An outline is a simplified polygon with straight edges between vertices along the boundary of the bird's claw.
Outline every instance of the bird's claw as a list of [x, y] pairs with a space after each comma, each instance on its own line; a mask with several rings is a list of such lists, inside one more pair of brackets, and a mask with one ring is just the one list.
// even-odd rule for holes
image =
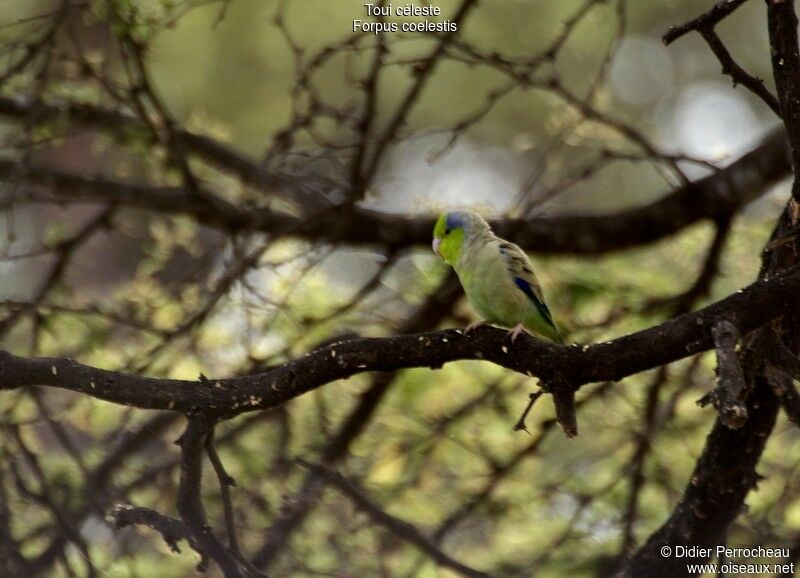
[[470, 332], [483, 325], [485, 325], [486, 321], [481, 320], [469, 324], [464, 330], [464, 335], [468, 335]]
[[519, 323], [507, 333], [509, 334], [512, 345], [518, 336], [525, 330], [523, 323]]

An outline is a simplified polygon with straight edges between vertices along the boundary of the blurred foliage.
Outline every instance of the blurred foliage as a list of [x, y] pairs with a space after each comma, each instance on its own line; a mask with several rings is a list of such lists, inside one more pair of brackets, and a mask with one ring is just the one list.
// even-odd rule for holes
[[[424, 248], [401, 254], [375, 290], [355, 306], [336, 315], [387, 257], [371, 250], [314, 245], [298, 240], [230, 240], [184, 219], [125, 210], [111, 215], [112, 226], [98, 234], [41, 307], [41, 315], [13, 328], [2, 345], [17, 354], [73, 357], [100, 367], [182, 378], [229, 375], [299, 356], [326, 339], [351, 330], [364, 335], [388, 335], [443, 279], [446, 269]], [[568, 441], [553, 424], [550, 400], [539, 401], [528, 421], [529, 435], [511, 429], [536, 383], [480, 362], [461, 362], [436, 370], [405, 371], [338, 469], [361, 484], [388, 511], [430, 533], [475, 495], [487, 494], [442, 540], [443, 549], [460, 561], [508, 575], [555, 577], [595, 576], [604, 562], [619, 553], [630, 490], [631, 461], [640, 438], [644, 404], [656, 377], [652, 371], [609, 387], [594, 385], [580, 390], [580, 437]], [[447, 148], [449, 130], [474, 112], [506, 81], [497, 71], [448, 59], [437, 71], [408, 120], [409, 153], [386, 160], [373, 183], [367, 205], [405, 212], [424, 212], [456, 202], [477, 203], [488, 213], [521, 212], [510, 195], [535, 176], [534, 194], [558, 193], [535, 207], [535, 213], [610, 211], [656, 199], [676, 183], [656, 161], [615, 160], [587, 178], [562, 187], [604, 148], [632, 154], [638, 150], [612, 127], [588, 120], [547, 91], [515, 89]], [[138, 13], [132, 36], [150, 44], [147, 55], [154, 83], [177, 121], [259, 158], [306, 102], [294, 95], [296, 58], [286, 38], [307, 56], [343, 40], [364, 11], [361, 1], [341, 0], [195, 2], [130, 0], [116, 4]], [[565, 85], [580, 95], [600, 76], [595, 106], [636, 128], [665, 152], [681, 154], [698, 144], [680, 123], [704, 123], [702, 116], [675, 116], [688, 90], [724, 89], [732, 95], [726, 105], [753, 118], [753, 126], [708, 125], [727, 150], [700, 142], [706, 159], [723, 164], [752, 145], [773, 122], [768, 111], [741, 89], [732, 91], [700, 37], [689, 36], [667, 49], [658, 40], [667, 26], [689, 19], [708, 3], [663, 0], [624, 3], [625, 27], [621, 43], [615, 40], [620, 21], [619, 2], [599, 3], [573, 32], [553, 64]], [[669, 315], [669, 307], [647, 307], [655, 299], [682, 293], [698, 274], [714, 228], [704, 223], [654, 245], [593, 259], [533, 255], [554, 316], [578, 343], [603, 340], [655, 324]], [[315, 457], [363, 393], [371, 376], [359, 376], [318, 389], [269, 414], [242, 416], [219, 426], [218, 439], [252, 419], [255, 424], [220, 446], [221, 458], [238, 484], [233, 495], [245, 551], [256, 551], [285, 498], [297, 491], [306, 472], [290, 460]], [[51, 418], [64, 426], [79, 448], [80, 462], [55, 439], [30, 391], [0, 395], [0, 419], [38, 455], [54, 500], [74, 510], [93, 498], [82, 490], [86, 475], [124, 436], [150, 419], [149, 414], [58, 391], [39, 391]], [[328, 489], [270, 576], [455, 576], [373, 524], [335, 489]], [[714, 359], [707, 355], [670, 365], [658, 393], [657, 424], [642, 468], [646, 479], [632, 532], [639, 544], [670, 514], [693, 468], [715, 414], [693, 403], [713, 386]], [[729, 535], [729, 545], [783, 545], [800, 530], [798, 433], [782, 417], [759, 469], [764, 478]], [[482, 0], [462, 28], [463, 36], [481, 50], [525, 59], [548, 45], [581, 3], [575, 0]], [[80, 526], [103, 577], [193, 576], [195, 553], [172, 554], [156, 533], [140, 529], [114, 534], [95, 513]], [[172, 514], [177, 477], [175, 440], [182, 425], [176, 422], [128, 459], [112, 483], [119, 498]], [[786, 193], [782, 186], [737, 217], [712, 289], [695, 307], [736, 291], [754, 278], [763, 246]], [[102, 136], [83, 144], [83, 157], [62, 162], [144, 182], [176, 183], [177, 172], [163, 165], [163, 154], [132, 133], [123, 154]], [[1, 224], [14, 254], [58, 245], [91, 216], [80, 208], [51, 206], [18, 210]], [[721, 26], [721, 35], [742, 65], [764, 79], [770, 77], [763, 6], [752, 1]], [[369, 67], [371, 51], [333, 53], [312, 79], [330, 107], [344, 107], [356, 98], [352, 82]], [[289, 161], [297, 167], [340, 161], [336, 151], [356, 136], [340, 124], [321, 117], [310, 131], [299, 133]], [[17, 492], [10, 492], [13, 529], [26, 556], [40, 552], [52, 536], [47, 509]], [[3, 299], [24, 301], [37, 286], [48, 261], [46, 256], [1, 262]], [[27, 18], [50, 10], [48, 1], [14, 0], [0, 3], [0, 23], [0, 40], [15, 42], [42, 25]], [[65, 61], [44, 95], [104, 104], [102, 92]], [[378, 111], [392, 110], [413, 80], [406, 66], [385, 66]], [[257, 266], [206, 310], [207, 298], [237, 258], [260, 250]], [[432, 50], [432, 37], [411, 36], [393, 41], [391, 62], [413, 61]], [[247, 201], [254, 191], [198, 162], [194, 169], [232, 200]], [[222, 516], [216, 481], [208, 468], [203, 489], [215, 528]], [[86, 34], [109, 22], [106, 2], [96, 0], [81, 24]], [[121, 75], [120, 62], [106, 62], [102, 41], [85, 52], [86, 59]], [[505, 192], [468, 189], [476, 164], [481, 171], [504, 167], [478, 182]], [[4, 94], [27, 93], [33, 80], [24, 74], [1, 88]], [[461, 325], [472, 318], [465, 302], [441, 326]], [[76, 142], [72, 136], [51, 142], [55, 159]], [[10, 433], [0, 443], [4, 456], [19, 453]], [[82, 573], [81, 552], [67, 549], [68, 561]], [[684, 170], [693, 178], [709, 170], [686, 161]], [[639, 88], [667, 77], [657, 95]], [[202, 322], [183, 332], [183, 324], [199, 314]], [[444, 12], [452, 12], [454, 0], [440, 0]], [[418, 178], [417, 171], [431, 170], [431, 181]], [[52, 575], [68, 576], [62, 564]], [[652, 78], [631, 77], [644, 69]]]

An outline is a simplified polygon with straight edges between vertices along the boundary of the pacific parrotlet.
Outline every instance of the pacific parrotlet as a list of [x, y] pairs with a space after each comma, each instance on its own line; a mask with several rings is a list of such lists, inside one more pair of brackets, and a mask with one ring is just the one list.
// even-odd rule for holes
[[564, 342], [554, 323], [529, 259], [520, 247], [494, 235], [486, 221], [476, 213], [469, 211], [450, 211], [442, 214], [436, 222], [433, 233], [432, 250], [454, 268], [472, 307], [483, 319], [468, 326], [466, 332], [486, 322], [511, 329], [509, 333], [513, 342], [524, 329], [558, 343]]

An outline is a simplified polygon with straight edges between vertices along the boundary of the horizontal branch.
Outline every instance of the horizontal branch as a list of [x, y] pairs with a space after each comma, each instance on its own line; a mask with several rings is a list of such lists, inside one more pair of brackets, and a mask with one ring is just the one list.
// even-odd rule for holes
[[[600, 254], [658, 241], [704, 219], [713, 219], [732, 214], [757, 198], [790, 172], [786, 138], [781, 130], [769, 136], [762, 144], [727, 167], [686, 186], [680, 187], [655, 202], [608, 214], [545, 216], [520, 219], [492, 219], [490, 223], [495, 233], [531, 251], [578, 254]], [[322, 222], [315, 219], [295, 230], [297, 234], [310, 239], [316, 238], [353, 244], [378, 244], [398, 249], [412, 245], [429, 246], [435, 217], [409, 217], [359, 209], [349, 214], [329, 213]]]
[[391, 337], [353, 339], [318, 348], [299, 358], [249, 376], [212, 380], [203, 377], [198, 380], [159, 379], [94, 368], [69, 359], [18, 357], [0, 350], [0, 389], [12, 389], [25, 386], [42, 385], [67, 389], [119, 404], [143, 408], [176, 410], [188, 413], [203, 412], [215, 418], [223, 418], [254, 410], [272, 408], [322, 385], [368, 371], [386, 371], [419, 367], [439, 368], [446, 363], [461, 360], [484, 360], [553, 384], [550, 389], [575, 390], [584, 384], [601, 381], [616, 381], [630, 375], [678, 360], [714, 346], [710, 328], [723, 317], [735, 324], [744, 335], [800, 305], [800, 275], [795, 270], [790, 274], [759, 282], [699, 311], [680, 316], [653, 327], [606, 342], [589, 345], [562, 346], [525, 336], [511, 343], [505, 330], [484, 326], [466, 335], [459, 329]]
[[[753, 150], [725, 168], [697, 181], [678, 188], [654, 202], [609, 214], [568, 215], [495, 220], [491, 222], [496, 233], [530, 250], [541, 252], [581, 254], [599, 254], [657, 241], [699, 221], [731, 214], [758, 197], [791, 171], [784, 131], [776, 131]], [[380, 245], [392, 250], [429, 244], [435, 216], [407, 217], [351, 206], [321, 210], [311, 219], [307, 214], [299, 217], [263, 208], [242, 208], [212, 197], [212, 202], [199, 202], [197, 196], [179, 188], [137, 186], [110, 180], [70, 174], [35, 166], [19, 171], [12, 161], [2, 161], [0, 175], [49, 186], [54, 194], [85, 198], [144, 208], [169, 214], [188, 214], [207, 226], [228, 231], [256, 230], [277, 234], [291, 234], [311, 240], [361, 245]], [[311, 179], [268, 172], [255, 161], [208, 137], [184, 132], [186, 149], [222, 169], [237, 175], [249, 185], [271, 192], [281, 191], [304, 207], [319, 207], [321, 196], [310, 191], [318, 187]], [[64, 116], [66, 120], [113, 131], [138, 130], [138, 122], [134, 117], [86, 105], [59, 105], [35, 103], [41, 113], [36, 119], [53, 121]], [[34, 106], [24, 100], [0, 97], [0, 115], [21, 116]]]

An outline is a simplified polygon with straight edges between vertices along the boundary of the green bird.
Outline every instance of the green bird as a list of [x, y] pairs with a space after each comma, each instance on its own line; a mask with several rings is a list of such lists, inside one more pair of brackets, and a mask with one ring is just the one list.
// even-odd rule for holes
[[542, 290], [527, 256], [521, 248], [494, 235], [486, 221], [475, 213], [467, 211], [444, 212], [438, 219], [434, 227], [432, 247], [434, 252], [453, 267], [472, 307], [484, 319], [468, 326], [466, 333], [486, 322], [509, 328], [512, 343], [524, 329], [563, 345], [563, 340], [544, 301]]

